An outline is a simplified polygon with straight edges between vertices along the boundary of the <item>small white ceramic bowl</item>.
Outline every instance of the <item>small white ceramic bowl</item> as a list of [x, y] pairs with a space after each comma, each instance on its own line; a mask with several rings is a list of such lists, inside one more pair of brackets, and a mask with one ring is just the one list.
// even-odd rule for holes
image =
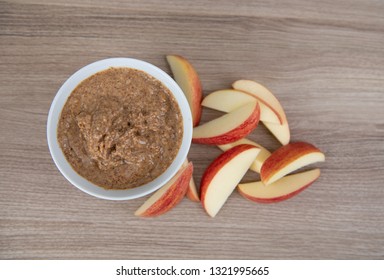
[[[48, 117], [47, 126], [47, 137], [49, 149], [52, 157], [58, 169], [67, 180], [82, 191], [99, 198], [111, 200], [126, 200], [138, 198], [153, 192], [158, 189], [173, 177], [180, 167], [186, 158], [191, 144], [192, 134], [192, 117], [188, 103], [182, 91], [175, 81], [166, 73], [157, 67], [144, 61], [130, 58], [111, 58], [98, 61], [88, 65], [82, 68], [72, 75], [61, 87], [57, 93], [51, 105]], [[152, 181], [144, 185], [132, 189], [122, 190], [107, 190], [90, 182], [75, 172], [66, 159], [59, 145], [57, 138], [57, 129], [58, 123], [62, 109], [72, 91], [85, 79], [100, 71], [110, 68], [111, 67], [126, 67], [141, 70], [161, 81], [173, 94], [180, 108], [183, 119], [183, 137], [180, 149], [172, 163], [164, 173]]]

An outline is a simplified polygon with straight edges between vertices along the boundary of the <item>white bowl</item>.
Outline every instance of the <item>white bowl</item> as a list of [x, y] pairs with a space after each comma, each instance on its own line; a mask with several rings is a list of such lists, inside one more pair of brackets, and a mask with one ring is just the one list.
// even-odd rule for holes
[[[158, 189], [173, 177], [180, 167], [186, 158], [191, 144], [192, 134], [192, 118], [189, 106], [183, 92], [174, 80], [166, 73], [157, 67], [144, 61], [130, 58], [111, 58], [98, 61], [88, 65], [82, 68], [72, 75], [61, 87], [57, 93], [51, 105], [48, 117], [47, 126], [47, 137], [49, 149], [52, 157], [58, 169], [67, 180], [82, 191], [99, 198], [111, 200], [126, 200], [138, 198], [153, 192]], [[165, 172], [152, 181], [146, 184], [132, 189], [122, 190], [107, 190], [92, 183], [76, 173], [66, 159], [59, 145], [57, 137], [57, 127], [62, 109], [66, 102], [68, 97], [80, 82], [98, 72], [111, 67], [126, 67], [141, 70], [161, 81], [173, 94], [180, 108], [183, 119], [183, 136], [181, 146], [177, 154], [175, 159]]]

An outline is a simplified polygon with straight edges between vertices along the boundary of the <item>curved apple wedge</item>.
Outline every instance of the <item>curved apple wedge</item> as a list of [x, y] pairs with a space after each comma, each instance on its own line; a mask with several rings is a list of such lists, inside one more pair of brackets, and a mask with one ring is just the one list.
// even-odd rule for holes
[[202, 102], [202, 106], [212, 109], [224, 112], [230, 112], [255, 100], [255, 99], [259, 102], [260, 110], [260, 121], [264, 121], [272, 123], [281, 124], [279, 117], [271, 108], [255, 97], [251, 95], [241, 91], [230, 89], [226, 89], [213, 92], [209, 94], [204, 98]]
[[286, 175], [300, 168], [317, 162], [321, 162], [325, 160], [324, 154], [317, 148], [311, 144], [304, 142], [294, 142], [281, 147], [271, 154], [266, 160], [262, 166], [260, 174], [261, 180], [265, 185], [269, 185], [275, 182]]
[[200, 80], [198, 75], [196, 71], [189, 61], [183, 57], [179, 55], [167, 55], [166, 58], [173, 74], [174, 79], [183, 91], [186, 97], [190, 107], [192, 115], [193, 121], [193, 126], [197, 126], [200, 122], [202, 110], [201, 106], [202, 94], [202, 88]]
[[188, 189], [186, 195], [190, 200], [196, 202], [200, 202], [200, 198], [198, 193], [196, 185], [194, 181], [193, 176], [190, 181]]
[[211, 217], [215, 217], [237, 185], [243, 177], [256, 157], [260, 150], [256, 147], [252, 145], [242, 144], [230, 149], [219, 156], [209, 165], [204, 174], [201, 181], [201, 200], [203, 207]]
[[286, 121], [286, 116], [283, 108], [278, 100], [273, 94], [272, 92], [262, 85], [254, 81], [248, 80], [238, 80], [233, 83], [232, 86], [234, 89], [245, 92], [253, 96], [267, 104], [274, 110], [276, 111], [276, 112], [282, 120], [282, 122]]
[[267, 186], [260, 181], [243, 184], [238, 184], [238, 190], [241, 195], [246, 198], [252, 201], [262, 203], [273, 203], [282, 201], [290, 198], [296, 195], [311, 185], [315, 181], [319, 178], [320, 174], [320, 169], [316, 169], [286, 176], [271, 184]]
[[145, 217], [151, 217], [158, 216], [167, 212], [177, 205], [181, 201], [185, 195], [187, 191], [192, 175], [193, 171], [193, 165], [190, 161], [186, 167], [182, 167], [171, 180], [162, 187], [151, 196], [135, 213], [136, 216]]
[[227, 144], [238, 140], [244, 137], [250, 133], [257, 127], [260, 115], [260, 107], [257, 101], [255, 100], [231, 112], [197, 127], [196, 126], [193, 130], [192, 142], [194, 143], [218, 145]]
[[265, 122], [264, 120], [263, 124], [279, 142], [283, 145], [285, 145], [289, 143], [290, 141], [290, 130], [287, 122], [282, 123], [284, 124], [280, 124]]
[[255, 172], [260, 173], [261, 167], [264, 162], [271, 154], [270, 152], [259, 144], [245, 138], [244, 138], [234, 142], [227, 144], [218, 146], [221, 150], [226, 151], [232, 148], [241, 144], [247, 144], [252, 145], [259, 148], [261, 150], [260, 151], [255, 160], [252, 164], [249, 169]]
[[[186, 195], [191, 201], [198, 202], [200, 201], [200, 198], [197, 189], [196, 185], [193, 178], [193, 174], [192, 174], [188, 187], [188, 189], [186, 193]], [[187, 167], [189, 162], [187, 158], [182, 165], [182, 167]]]
[[268, 121], [263, 121], [263, 123], [266, 127], [277, 139], [282, 145], [288, 144], [290, 140], [290, 131], [287, 120], [285, 112], [283, 108], [278, 100], [272, 92], [262, 85], [254, 81], [248, 80], [238, 80], [232, 84], [233, 88], [237, 90], [245, 92], [257, 98], [262, 102], [266, 104], [278, 115], [281, 122], [278, 124]]

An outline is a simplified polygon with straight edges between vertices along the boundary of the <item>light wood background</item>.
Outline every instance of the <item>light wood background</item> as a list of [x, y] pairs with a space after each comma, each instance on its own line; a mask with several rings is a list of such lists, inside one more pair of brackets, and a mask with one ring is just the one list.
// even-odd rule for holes
[[[384, 0], [369, 0], [213, 1], [142, 1], [19, 0], [0, 2], [0, 259], [207, 259], [384, 259]], [[200, 74], [205, 94], [215, 90], [229, 87], [232, 82], [240, 78], [257, 80], [271, 89], [280, 100], [287, 113], [293, 141], [303, 140], [316, 144], [326, 155], [326, 162], [317, 165], [323, 173], [315, 184], [295, 198], [275, 205], [265, 205], [248, 202], [235, 191], [215, 219], [209, 218], [200, 205], [186, 199], [168, 214], [154, 219], [139, 219], [132, 214], [147, 198], [123, 202], [114, 202], [97, 199], [85, 194], [68, 183], [56, 168], [49, 154], [46, 139], [46, 122], [50, 104], [62, 83], [79, 68], [96, 60], [111, 57], [134, 57], [150, 62], [170, 73], [164, 56], [171, 53], [181, 54], [191, 61]], [[221, 152], [215, 147], [192, 145], [190, 156], [195, 165], [194, 177], [198, 184], [205, 168]], [[273, 151], [280, 146], [261, 124], [249, 137]], [[204, 110], [203, 122], [219, 116], [217, 112]], [[246, 181], [258, 180], [258, 174], [248, 173]]]

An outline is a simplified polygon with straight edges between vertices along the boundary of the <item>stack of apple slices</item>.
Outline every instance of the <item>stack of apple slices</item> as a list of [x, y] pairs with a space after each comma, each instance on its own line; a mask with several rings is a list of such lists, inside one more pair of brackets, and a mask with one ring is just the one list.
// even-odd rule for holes
[[285, 176], [301, 168], [314, 163], [325, 161], [325, 156], [317, 147], [305, 142], [294, 142], [283, 146], [278, 149], [267, 158], [262, 165], [260, 173], [261, 181], [243, 184], [238, 185], [238, 192], [246, 198], [256, 202], [265, 203], [277, 202], [285, 200], [292, 197], [302, 191], [313, 183], [320, 175], [320, 170], [316, 169]]
[[[267, 88], [256, 82], [248, 80], [238, 80], [232, 84], [233, 89], [218, 90], [208, 95], [202, 101], [202, 92], [201, 83], [196, 71], [188, 60], [178, 55], [168, 55], [167, 59], [175, 79], [185, 94], [191, 109], [194, 128], [192, 142], [201, 144], [216, 145], [224, 152], [210, 164], [204, 173], [201, 182], [199, 195], [192, 176], [193, 166], [187, 159], [176, 176], [147, 200], [136, 212], [137, 216], [147, 217], [160, 215], [168, 211], [180, 202], [184, 194], [193, 201], [200, 201], [209, 216], [215, 217], [236, 187], [242, 196], [254, 202], [267, 203], [282, 201], [294, 196], [312, 184], [320, 175], [320, 169], [315, 169], [293, 174], [297, 170], [311, 164], [325, 160], [324, 154], [317, 148], [311, 144], [304, 142], [298, 142], [290, 143], [290, 132], [287, 119], [284, 110], [277, 98]], [[260, 120], [283, 146], [272, 153], [259, 144], [245, 138], [258, 126]], [[224, 115], [199, 126], [202, 106], [227, 113]], [[240, 183], [248, 169], [260, 173], [261, 181], [241, 184]]]
[[252, 145], [260, 149], [259, 153], [252, 164], [251, 165], [249, 169], [258, 173], [260, 173], [261, 168], [264, 162], [271, 154], [268, 150], [259, 144], [245, 138], [244, 138], [234, 142], [224, 145], [219, 145], [218, 147], [225, 152], [231, 148], [232, 148], [241, 144], [247, 144]]
[[[248, 168], [260, 174], [261, 181], [244, 184], [239, 184], [238, 190], [241, 195], [250, 200], [263, 203], [278, 202], [292, 197], [300, 192], [313, 183], [320, 175], [320, 170], [316, 169], [291, 175], [289, 174], [307, 165], [325, 160], [324, 154], [319, 149], [308, 143], [302, 142], [290, 143], [290, 132], [287, 119], [284, 110], [277, 98], [268, 89], [256, 82], [248, 80], [238, 80], [232, 84], [233, 89], [225, 89], [216, 91], [206, 96], [202, 102], [202, 106], [227, 113], [229, 115], [238, 110], [256, 101], [260, 106], [260, 112], [259, 119], [283, 146], [274, 152], [271, 153], [261, 145], [244, 138], [237, 141], [224, 144], [217, 142], [218, 147], [225, 152], [220, 157], [237, 147], [247, 144], [259, 149], [259, 153], [255, 157], [253, 161]], [[219, 180], [211, 182], [212, 186], [202, 183], [201, 190], [208, 189], [218, 189], [217, 182], [222, 185], [221, 190], [223, 193], [232, 192], [236, 185], [229, 188], [220, 182]], [[213, 217], [218, 212], [212, 212], [211, 207], [215, 207], [211, 200], [205, 201], [205, 196], [201, 196], [203, 206], [209, 215]], [[216, 195], [215, 199], [220, 200], [219, 205], [223, 205], [225, 201], [221, 195]], [[232, 172], [239, 172], [234, 168]], [[226, 169], [225, 165], [221, 168]], [[206, 172], [209, 172], [209, 166]]]
[[248, 80], [238, 80], [232, 84], [233, 89], [227, 89], [216, 91], [208, 95], [202, 102], [202, 106], [220, 111], [229, 113], [256, 100], [260, 105], [260, 119], [270, 132], [279, 140], [282, 145], [288, 144], [290, 140], [290, 131], [285, 113], [280, 103], [277, 99], [268, 89], [256, 82]]

